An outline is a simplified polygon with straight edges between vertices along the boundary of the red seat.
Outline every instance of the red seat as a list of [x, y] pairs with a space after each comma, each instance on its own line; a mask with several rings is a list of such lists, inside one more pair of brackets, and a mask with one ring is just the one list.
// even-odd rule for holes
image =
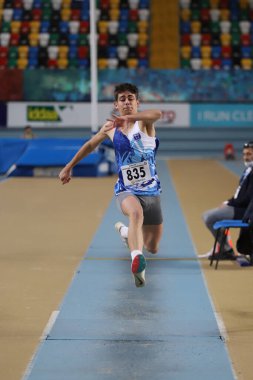
[[210, 17], [209, 9], [205, 8], [203, 9], [201, 9], [201, 11], [200, 15], [201, 21], [209, 21]]
[[21, 25], [20, 32], [22, 34], [28, 34], [30, 29], [30, 22], [28, 21], [23, 21]]
[[89, 50], [88, 46], [79, 46], [78, 49], [78, 58], [82, 59], [83, 58], [87, 58], [89, 54]]
[[130, 9], [129, 12], [129, 20], [132, 21], [138, 21], [139, 17], [138, 13], [138, 9]]
[[243, 34], [240, 36], [241, 44], [244, 46], [249, 46], [251, 43], [251, 39], [249, 34]]
[[7, 65], [7, 57], [0, 57], [0, 68], [5, 68]]
[[190, 45], [191, 45], [191, 43], [190, 34], [185, 34], [181, 35], [181, 45], [185, 46]]
[[208, 34], [202, 34], [202, 45], [207, 46], [209, 46], [211, 43], [211, 38], [212, 38], [211, 34], [207, 33]]
[[81, 10], [79, 9], [71, 9], [71, 12], [70, 19], [74, 21], [80, 20]]
[[148, 56], [148, 47], [146, 46], [139, 46], [137, 47], [138, 57], [141, 58], [147, 58]]
[[229, 45], [224, 45], [226, 46], [222, 46], [222, 57], [225, 58], [231, 58], [232, 51], [232, 47]]
[[12, 35], [11, 33], [10, 42], [10, 46], [18, 46], [19, 42], [19, 34], [15, 33], [13, 33]]
[[42, 10], [37, 8], [36, 9], [32, 9], [32, 19], [37, 21], [40, 20], [41, 20]]
[[58, 66], [58, 64], [57, 59], [49, 59], [47, 63], [47, 67], [50, 68], [57, 68]]
[[219, 58], [214, 58], [216, 59], [212, 59], [212, 68], [215, 69], [220, 69], [221, 67], [221, 59]]
[[101, 46], [107, 46], [108, 44], [108, 38], [109, 38], [108, 34], [102, 33], [104, 34], [99, 34], [98, 45]]
[[8, 48], [5, 46], [0, 46], [0, 58], [3, 58], [7, 57], [8, 53]]
[[89, 21], [81, 21], [80, 24], [79, 29], [79, 33], [89, 33]]
[[100, 0], [100, 9], [105, 10], [103, 9], [108, 10], [110, 7], [110, 0]]

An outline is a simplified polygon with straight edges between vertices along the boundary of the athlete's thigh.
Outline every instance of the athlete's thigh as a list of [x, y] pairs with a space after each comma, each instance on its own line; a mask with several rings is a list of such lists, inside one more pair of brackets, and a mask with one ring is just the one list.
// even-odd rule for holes
[[142, 214], [143, 214], [143, 212], [142, 207], [138, 198], [133, 195], [127, 195], [129, 196], [125, 197], [121, 203], [121, 208], [122, 212], [126, 215], [129, 215], [135, 212]]

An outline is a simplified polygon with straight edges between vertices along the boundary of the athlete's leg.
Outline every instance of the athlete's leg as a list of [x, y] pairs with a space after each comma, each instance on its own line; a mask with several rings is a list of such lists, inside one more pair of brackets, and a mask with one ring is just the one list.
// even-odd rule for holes
[[143, 225], [143, 234], [144, 246], [149, 252], [154, 254], [158, 252], [160, 240], [161, 240], [163, 229], [163, 225], [162, 223], [158, 225]]
[[142, 251], [143, 247], [143, 236], [142, 232], [143, 218], [143, 212], [142, 207], [138, 199], [134, 195], [129, 195], [122, 201], [121, 206], [122, 212], [129, 218], [128, 235], [128, 243], [130, 251], [137, 250]]

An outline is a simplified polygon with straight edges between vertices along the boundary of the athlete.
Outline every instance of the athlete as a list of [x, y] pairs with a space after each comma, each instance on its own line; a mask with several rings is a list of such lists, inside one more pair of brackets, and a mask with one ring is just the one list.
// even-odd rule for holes
[[91, 139], [84, 144], [73, 158], [62, 170], [58, 176], [64, 185], [70, 181], [72, 168], [81, 160], [90, 153], [103, 141], [108, 138], [113, 142], [118, 169], [118, 178], [114, 189], [117, 202], [123, 214], [129, 218], [129, 227], [120, 222], [115, 223], [116, 230], [120, 233], [122, 240], [126, 242], [130, 250], [132, 261], [131, 268], [137, 288], [145, 285], [145, 274], [146, 262], [143, 252], [143, 248], [152, 253], [157, 253], [163, 230], [163, 222], [160, 201], [160, 194], [161, 190], [160, 183], [156, 170], [155, 157], [159, 142], [155, 135], [154, 123], [161, 117], [161, 111], [154, 109], [138, 112], [139, 102], [139, 94], [138, 89], [134, 84], [125, 83], [115, 86], [114, 94], [115, 98], [114, 106], [119, 115], [114, 114]]

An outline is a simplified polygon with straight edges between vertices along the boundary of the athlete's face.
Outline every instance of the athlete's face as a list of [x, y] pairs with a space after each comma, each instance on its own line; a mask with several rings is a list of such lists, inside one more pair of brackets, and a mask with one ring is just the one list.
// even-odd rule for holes
[[122, 116], [136, 113], [138, 109], [139, 102], [136, 98], [136, 95], [128, 91], [126, 91], [121, 93], [120, 94], [119, 92], [117, 101], [115, 101], [114, 105], [115, 107]]

